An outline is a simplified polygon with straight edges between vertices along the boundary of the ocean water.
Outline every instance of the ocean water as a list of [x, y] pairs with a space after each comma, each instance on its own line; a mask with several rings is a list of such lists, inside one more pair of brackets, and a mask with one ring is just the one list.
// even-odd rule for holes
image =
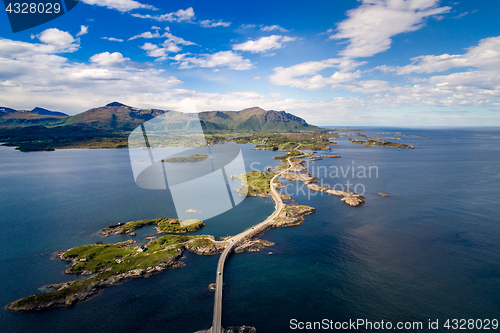
[[[308, 322], [326, 319], [340, 322], [359, 319], [390, 322], [422, 322], [426, 332], [428, 320], [439, 321], [441, 327], [447, 319], [500, 319], [500, 209], [498, 205], [500, 190], [500, 129], [414, 129], [410, 130], [367, 128], [367, 134], [398, 131], [431, 138], [426, 140], [403, 136], [402, 142], [418, 146], [415, 150], [377, 147], [365, 148], [341, 138], [331, 152], [343, 157], [307, 163], [312, 173], [329, 186], [348, 183], [365, 196], [367, 203], [360, 207], [349, 207], [337, 197], [309, 191], [299, 183], [282, 180], [296, 202], [315, 207], [317, 211], [307, 216], [301, 226], [269, 230], [262, 238], [276, 243], [263, 251], [232, 255], [227, 263], [223, 307], [223, 325], [252, 325], [260, 332], [292, 332], [289, 320]], [[176, 215], [169, 191], [139, 189], [135, 184], [126, 150], [61, 150], [53, 152], [21, 153], [7, 147], [0, 147], [0, 304], [5, 305], [19, 298], [36, 293], [46, 284], [68, 281], [75, 277], [63, 274], [66, 263], [51, 259], [53, 252], [96, 241], [115, 242], [128, 237], [118, 236], [103, 239], [97, 232], [111, 223]], [[39, 313], [12, 313], [0, 309], [2, 332], [190, 332], [211, 327], [214, 294], [208, 290], [208, 284], [214, 281], [218, 256], [198, 256], [186, 252], [185, 267], [144, 279], [138, 279], [105, 289], [99, 296], [70, 308], [62, 308]], [[217, 237], [235, 234], [261, 221], [273, 211], [272, 199], [248, 198], [235, 209], [206, 221], [207, 226], [197, 233], [212, 234]], [[242, 146], [247, 169], [278, 165], [272, 157], [283, 152], [254, 151], [250, 144]], [[140, 232], [138, 239], [153, 234], [150, 228]], [[358, 171], [371, 168], [373, 174], [364, 176]], [[379, 192], [389, 193], [392, 197], [380, 197]]]

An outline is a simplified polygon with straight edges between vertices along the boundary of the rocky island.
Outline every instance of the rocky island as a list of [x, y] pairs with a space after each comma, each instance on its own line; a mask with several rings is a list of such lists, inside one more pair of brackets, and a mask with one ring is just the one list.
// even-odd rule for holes
[[418, 147], [406, 144], [393, 142], [388, 142], [378, 137], [369, 137], [359, 132], [355, 134], [362, 140], [357, 140], [353, 138], [351, 138], [347, 139], [353, 143], [359, 144], [363, 147], [367, 147], [378, 146], [385, 147], [402, 148], [413, 149], [418, 148]]
[[162, 162], [193, 162], [200, 161], [204, 160], [208, 158], [208, 155], [202, 154], [194, 154], [187, 157], [175, 157], [164, 159], [163, 158]]
[[133, 221], [127, 223], [119, 224], [118, 226], [110, 228], [105, 228], [100, 232], [102, 236], [108, 237], [114, 234], [130, 234], [137, 229], [145, 226], [152, 225], [156, 225], [157, 233], [184, 233], [196, 231], [200, 229], [206, 225], [200, 220], [193, 219], [181, 221], [178, 219], [159, 218], [157, 219], [149, 219], [145, 220]]

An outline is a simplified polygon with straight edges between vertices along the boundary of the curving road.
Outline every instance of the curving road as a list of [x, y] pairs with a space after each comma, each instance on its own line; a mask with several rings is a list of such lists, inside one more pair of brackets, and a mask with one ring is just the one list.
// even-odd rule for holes
[[271, 192], [271, 196], [275, 203], [275, 211], [267, 219], [253, 227], [237, 235], [227, 239], [228, 245], [226, 246], [219, 259], [217, 267], [216, 284], [213, 317], [213, 322], [211, 330], [211, 333], [222, 333], [221, 321], [222, 313], [222, 300], [223, 278], [224, 268], [227, 257], [236, 243], [247, 237], [261, 227], [273, 222], [274, 218], [276, 218], [284, 207], [284, 204], [279, 193], [276, 189], [274, 182], [277, 178], [281, 177], [282, 173], [289, 170], [293, 165], [289, 157], [288, 159], [289, 167], [285, 170], [282, 171], [273, 177], [270, 182]]

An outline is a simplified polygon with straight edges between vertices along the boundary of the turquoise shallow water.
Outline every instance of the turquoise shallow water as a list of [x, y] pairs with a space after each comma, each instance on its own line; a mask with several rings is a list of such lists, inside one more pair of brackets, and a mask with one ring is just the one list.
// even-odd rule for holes
[[[275, 243], [269, 250], [233, 255], [229, 260], [225, 277], [223, 325], [253, 325], [261, 332], [290, 332], [289, 320], [316, 321], [326, 318], [341, 321], [360, 318], [376, 321], [422, 321], [452, 318], [500, 318], [500, 235], [498, 199], [500, 191], [500, 131], [496, 129], [446, 130], [406, 130], [401, 132], [433, 138], [428, 140], [403, 138], [402, 142], [419, 146], [417, 150], [400, 150], [380, 147], [364, 148], [341, 139], [333, 150], [341, 159], [326, 159], [309, 164], [312, 171], [326, 183], [363, 184], [367, 203], [357, 208], [349, 207], [336, 197], [299, 191], [295, 183], [285, 181], [297, 202], [315, 207], [317, 211], [307, 217], [300, 226], [271, 230], [262, 237]], [[50, 258], [54, 251], [101, 240], [96, 231], [110, 223], [175, 215], [171, 197], [167, 191], [144, 190], [135, 186], [126, 150], [64, 150], [53, 152], [22, 153], [0, 146], [0, 303], [4, 305], [18, 298], [35, 293], [45, 284], [67, 281], [73, 277], [62, 274], [66, 264]], [[203, 257], [187, 253], [185, 259], [186, 267], [144, 279], [139, 279], [106, 289], [101, 295], [74, 307], [33, 314], [0, 311], [0, 321], [4, 332], [116, 332], [124, 330], [138, 332], [193, 332], [210, 326], [214, 295], [206, 288], [215, 278], [217, 256]], [[240, 206], [208, 221], [202, 232], [218, 237], [236, 233], [264, 219], [273, 209], [272, 199], [247, 198]], [[332, 178], [330, 172], [334, 166], [346, 168], [354, 166], [378, 167], [378, 177], [365, 178], [351, 177]], [[261, 162], [260, 169], [278, 164], [271, 157], [282, 153], [254, 151], [251, 146], [242, 146], [248, 171], [252, 162]], [[153, 234], [154, 230], [144, 230], [139, 237]], [[391, 194], [390, 198], [379, 197], [379, 191]], [[120, 237], [104, 238], [108, 242], [119, 241]], [[367, 129], [371, 131], [396, 131], [391, 129]]]

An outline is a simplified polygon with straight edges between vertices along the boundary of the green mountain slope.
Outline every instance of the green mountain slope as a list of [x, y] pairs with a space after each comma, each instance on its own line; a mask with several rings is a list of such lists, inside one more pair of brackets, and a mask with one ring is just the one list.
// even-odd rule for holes
[[115, 131], [131, 131], [141, 124], [151, 119], [164, 113], [164, 111], [155, 109], [141, 109], [128, 106], [117, 102], [114, 102], [102, 107], [94, 108], [84, 112], [68, 118], [64, 125], [80, 125], [87, 128]]
[[266, 111], [257, 107], [236, 111], [211, 111], [198, 113], [205, 131], [211, 132], [222, 130], [244, 132], [279, 132], [302, 131], [315, 131], [317, 127], [309, 124], [303, 119], [294, 115], [281, 111]]
[[[7, 145], [16, 146], [25, 151], [34, 150], [49, 150], [55, 148], [121, 148], [126, 147], [129, 133], [142, 124], [169, 111], [154, 109], [141, 109], [125, 105], [117, 102], [113, 102], [101, 107], [91, 109], [73, 116], [43, 115], [30, 111], [20, 111], [0, 106], [0, 142], [7, 142]], [[205, 134], [211, 135], [224, 133], [291, 132], [315, 132], [319, 128], [309, 124], [301, 118], [282, 111], [266, 111], [257, 107], [237, 111], [210, 111], [198, 113]], [[46, 109], [35, 108], [42, 113]], [[179, 123], [180, 127], [186, 125]]]

